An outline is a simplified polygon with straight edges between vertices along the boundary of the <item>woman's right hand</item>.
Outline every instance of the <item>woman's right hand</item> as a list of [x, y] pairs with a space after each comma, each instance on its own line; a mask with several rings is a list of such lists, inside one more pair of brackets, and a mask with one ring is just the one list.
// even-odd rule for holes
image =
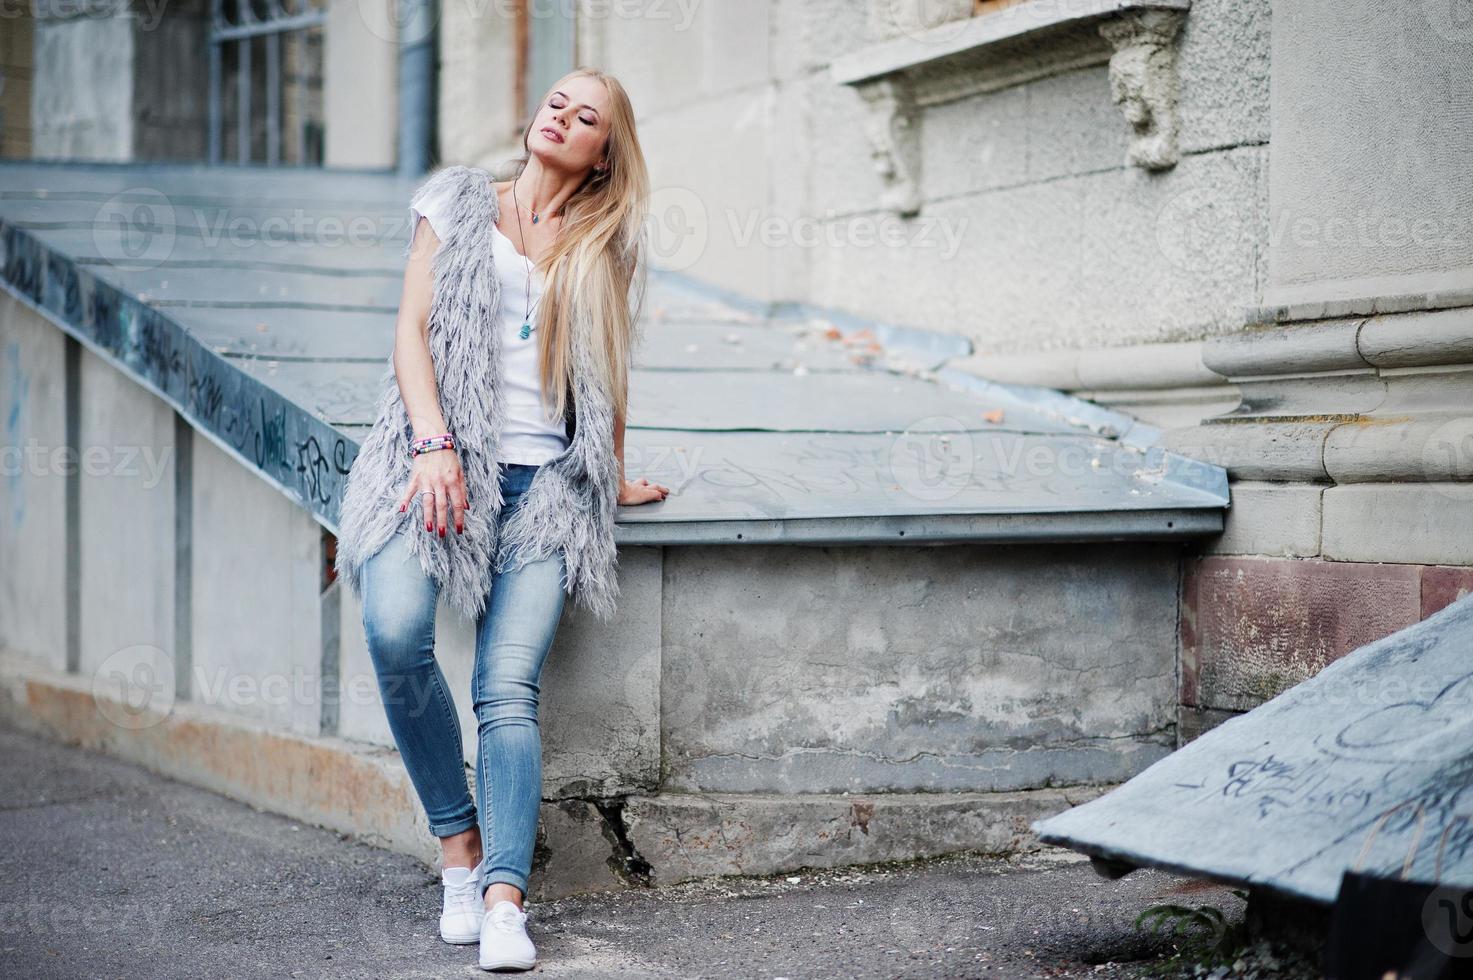
[[458, 454], [454, 449], [439, 449], [417, 455], [412, 462], [411, 480], [400, 502], [399, 512], [404, 512], [416, 495], [433, 492], [433, 502], [425, 504], [426, 530], [432, 533], [438, 525], [439, 536], [445, 537], [448, 523], [453, 521], [457, 534], [462, 534], [464, 525], [463, 511], [469, 507], [463, 473]]

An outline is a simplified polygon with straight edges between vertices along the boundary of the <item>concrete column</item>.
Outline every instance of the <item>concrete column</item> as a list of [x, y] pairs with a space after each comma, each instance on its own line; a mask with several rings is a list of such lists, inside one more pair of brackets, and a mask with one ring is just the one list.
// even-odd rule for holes
[[393, 14], [396, 0], [335, 0], [329, 5], [324, 36], [324, 116], [327, 121], [323, 163], [328, 167], [386, 168], [395, 166], [397, 123], [397, 87], [400, 32]]

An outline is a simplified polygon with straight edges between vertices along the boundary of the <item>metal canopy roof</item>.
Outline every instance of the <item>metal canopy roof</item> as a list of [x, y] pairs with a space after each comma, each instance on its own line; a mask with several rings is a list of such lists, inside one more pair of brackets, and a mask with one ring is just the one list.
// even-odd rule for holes
[[1354, 868], [1389, 877], [1405, 877], [1463, 888], [1473, 887], [1473, 669], [1473, 596], [1465, 596], [1424, 620], [1348, 654], [1272, 700], [1209, 731], [1109, 793], [1033, 825], [1041, 839], [1126, 865], [1148, 865], [1234, 883], [1247, 883], [1325, 903], [1334, 903], [1343, 871]]
[[[1225, 471], [1153, 447], [1155, 431], [1120, 414], [1048, 389], [994, 384], [945, 365], [970, 348], [956, 335], [891, 326], [790, 304], [763, 306], [671, 274], [653, 273], [646, 304], [645, 341], [636, 358], [626, 439], [626, 471], [673, 488], [665, 502], [619, 509], [617, 539], [630, 543], [790, 541], [812, 543], [1195, 537], [1220, 531], [1228, 495]], [[409, 229], [407, 202], [415, 183], [386, 173], [145, 164], [128, 165], [0, 162], [0, 262], [5, 287], [175, 406], [193, 424], [335, 530], [340, 490], [376, 403], [377, 385], [389, 360]]]

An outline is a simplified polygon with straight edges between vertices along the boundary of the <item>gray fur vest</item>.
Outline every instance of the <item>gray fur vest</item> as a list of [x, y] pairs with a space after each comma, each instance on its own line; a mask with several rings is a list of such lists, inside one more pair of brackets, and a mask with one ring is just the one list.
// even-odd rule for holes
[[426, 518], [418, 496], [402, 514], [397, 504], [408, 485], [412, 466], [408, 451], [413, 435], [394, 371], [392, 353], [382, 378], [376, 420], [351, 467], [342, 498], [335, 567], [361, 601], [361, 566], [408, 524], [408, 539], [424, 571], [441, 587], [441, 595], [467, 619], [476, 620], [484, 613], [496, 571], [551, 556], [563, 548], [567, 567], [564, 589], [577, 605], [606, 621], [613, 613], [618, 593], [614, 528], [621, 471], [613, 444], [614, 418], [611, 401], [596, 369], [596, 346], [584, 317], [577, 317], [572, 340], [573, 385], [566, 417], [571, 444], [541, 467], [524, 498], [503, 527], [498, 459], [505, 416], [500, 335], [495, 328], [501, 291], [493, 260], [492, 231], [500, 212], [490, 173], [480, 168], [455, 165], [438, 170], [423, 182], [413, 198], [432, 190], [453, 188], [446, 229], [432, 262], [434, 291], [427, 331], [442, 412], [455, 438], [471, 507], [465, 512], [463, 535], [449, 527], [445, 537], [424, 530]]

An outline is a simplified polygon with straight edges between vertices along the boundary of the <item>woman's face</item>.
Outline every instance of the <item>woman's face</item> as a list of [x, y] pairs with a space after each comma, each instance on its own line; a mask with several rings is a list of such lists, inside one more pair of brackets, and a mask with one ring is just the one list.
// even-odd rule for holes
[[608, 135], [608, 93], [597, 79], [577, 75], [561, 82], [539, 107], [528, 137], [528, 150], [541, 158], [543, 163], [564, 171], [577, 172], [586, 170], [601, 162]]

